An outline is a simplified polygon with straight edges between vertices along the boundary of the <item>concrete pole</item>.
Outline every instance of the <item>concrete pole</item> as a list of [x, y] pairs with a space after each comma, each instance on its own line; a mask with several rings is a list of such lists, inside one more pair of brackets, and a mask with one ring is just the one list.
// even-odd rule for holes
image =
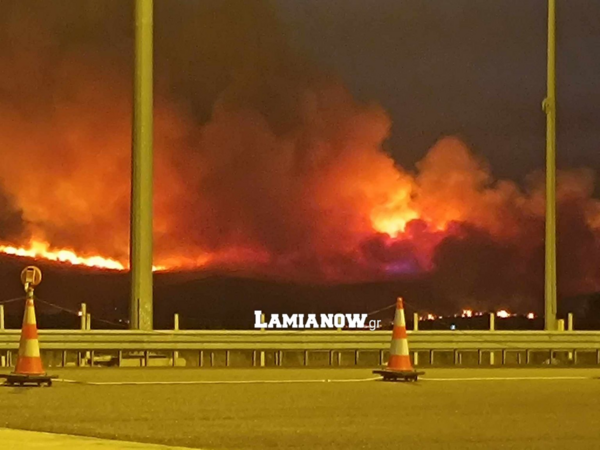
[[547, 95], [543, 105], [547, 120], [546, 153], [546, 203], [545, 244], [545, 331], [556, 330], [557, 298], [556, 247], [556, 0], [548, 0], [548, 30], [547, 53]]
[[5, 330], [5, 322], [4, 309], [4, 305], [0, 305], [0, 330]]
[[153, 328], [153, 283], [152, 276], [153, 230], [152, 220], [153, 210], [153, 39], [153, 0], [135, 0], [135, 56], [132, 141], [132, 175], [130, 253], [131, 287], [130, 312], [130, 329], [150, 330]]

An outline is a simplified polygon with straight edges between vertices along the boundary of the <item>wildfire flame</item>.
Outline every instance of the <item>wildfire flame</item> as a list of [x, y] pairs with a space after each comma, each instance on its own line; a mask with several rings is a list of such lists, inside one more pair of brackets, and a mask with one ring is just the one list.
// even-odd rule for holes
[[392, 194], [390, 199], [387, 204], [374, 207], [370, 216], [373, 229], [379, 232], [388, 234], [390, 237], [395, 238], [406, 230], [406, 225], [412, 220], [420, 218], [418, 212], [413, 209], [409, 206], [410, 202], [410, 191], [408, 187], [404, 188], [400, 187], [396, 192]]
[[[118, 261], [100, 256], [78, 256], [74, 251], [62, 249], [56, 250], [51, 249], [49, 244], [44, 242], [34, 241], [27, 247], [17, 247], [5, 245], [0, 245], [0, 252], [9, 255], [37, 259], [42, 259], [55, 262], [66, 263], [73, 265], [121, 271], [126, 270], [126, 266]], [[153, 271], [159, 271], [167, 269], [163, 266], [153, 266]]]

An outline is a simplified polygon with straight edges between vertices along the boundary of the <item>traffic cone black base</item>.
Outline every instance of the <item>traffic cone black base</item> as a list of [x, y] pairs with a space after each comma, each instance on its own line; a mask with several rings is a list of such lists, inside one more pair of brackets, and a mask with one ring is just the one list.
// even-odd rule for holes
[[419, 375], [422, 375], [426, 372], [420, 371], [405, 371], [386, 369], [380, 369], [372, 371], [374, 374], [378, 374], [382, 376], [384, 381], [406, 381], [408, 382], [417, 381]]
[[58, 377], [55, 376], [43, 375], [24, 375], [12, 373], [13, 374], [0, 375], [0, 378], [5, 378], [5, 385], [12, 386], [26, 386], [28, 385], [41, 386], [45, 385], [49, 387], [52, 386], [52, 380]]

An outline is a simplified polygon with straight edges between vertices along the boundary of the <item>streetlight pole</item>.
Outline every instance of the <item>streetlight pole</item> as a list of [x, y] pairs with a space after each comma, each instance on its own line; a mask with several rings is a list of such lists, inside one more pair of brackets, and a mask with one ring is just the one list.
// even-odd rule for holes
[[556, 330], [557, 300], [556, 246], [556, 0], [548, 0], [547, 83], [547, 95], [544, 101], [543, 106], [547, 121], [546, 148], [546, 181], [545, 246], [545, 331]]
[[130, 233], [130, 264], [131, 278], [130, 329], [150, 330], [153, 328], [153, 282], [152, 278], [153, 228], [152, 222], [153, 203], [153, 0], [135, 0], [135, 55], [133, 95], [132, 156], [132, 175]]

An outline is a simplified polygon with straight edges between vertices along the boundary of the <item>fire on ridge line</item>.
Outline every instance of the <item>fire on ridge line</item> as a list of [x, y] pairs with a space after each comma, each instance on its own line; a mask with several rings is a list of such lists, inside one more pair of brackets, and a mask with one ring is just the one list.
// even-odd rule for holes
[[[127, 269], [122, 263], [116, 260], [99, 256], [95, 256], [83, 257], [70, 250], [51, 250], [48, 244], [37, 241], [32, 241], [28, 248], [0, 245], [0, 253], [16, 256], [39, 259], [39, 258], [54, 262], [67, 263], [78, 266], [84, 266], [112, 270], [123, 271]], [[153, 271], [160, 271], [167, 270], [165, 266], [153, 266]]]
[[[0, 254], [37, 259], [41, 259], [61, 263], [66, 263], [77, 266], [83, 266], [108, 270], [123, 271], [129, 269], [118, 260], [97, 255], [91, 256], [81, 256], [72, 250], [62, 249], [52, 249], [49, 243], [33, 239], [26, 248], [0, 244]], [[398, 208], [399, 204], [393, 203], [386, 206], [382, 210], [374, 211], [371, 218], [373, 230], [381, 233], [385, 233], [393, 239], [404, 232], [408, 222], [419, 217], [414, 210], [403, 208]], [[152, 267], [155, 272], [168, 270], [168, 266], [162, 265]]]

